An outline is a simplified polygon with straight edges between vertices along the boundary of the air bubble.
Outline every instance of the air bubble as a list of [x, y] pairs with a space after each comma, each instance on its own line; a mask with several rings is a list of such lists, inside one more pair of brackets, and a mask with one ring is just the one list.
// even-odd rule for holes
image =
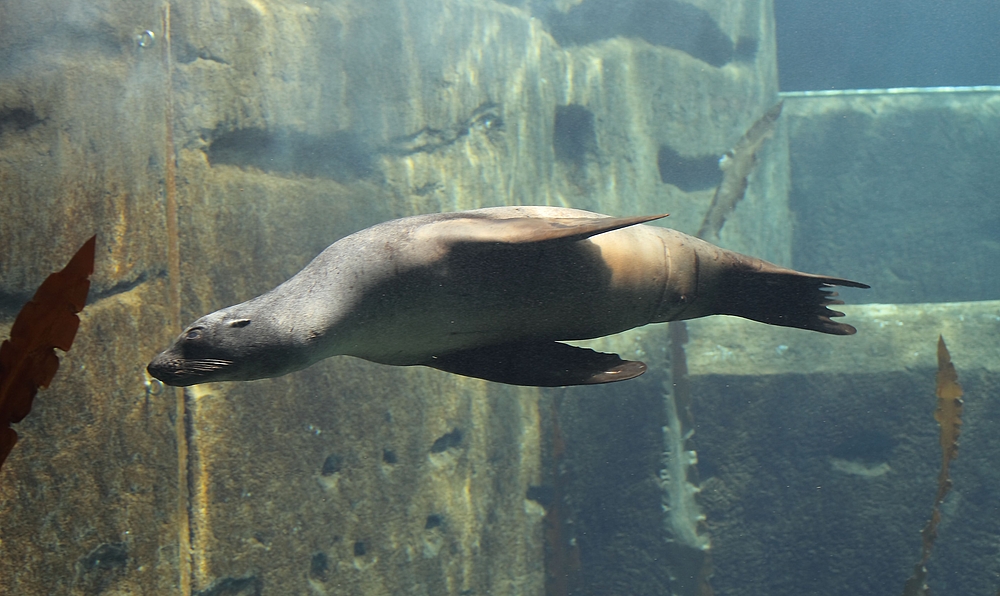
[[154, 32], [150, 30], [144, 30], [136, 35], [135, 39], [137, 44], [141, 48], [148, 49], [154, 45], [156, 40]]
[[160, 380], [147, 378], [144, 382], [147, 400], [150, 397], [155, 397], [164, 393], [165, 387]]

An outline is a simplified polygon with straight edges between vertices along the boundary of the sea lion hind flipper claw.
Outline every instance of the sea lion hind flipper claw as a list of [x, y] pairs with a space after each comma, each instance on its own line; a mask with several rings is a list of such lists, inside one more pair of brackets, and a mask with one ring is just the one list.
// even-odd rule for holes
[[842, 286], [860, 288], [870, 288], [867, 284], [844, 279], [808, 274], [764, 264], [773, 270], [750, 273], [735, 271], [727, 280], [726, 292], [716, 297], [716, 314], [729, 314], [773, 325], [804, 329], [835, 335], [853, 335], [858, 330], [849, 324], [833, 321], [832, 318], [845, 316], [842, 312], [827, 307], [845, 303], [841, 300], [832, 297], [837, 295], [828, 289], [832, 286]]
[[456, 374], [514, 385], [551, 387], [576, 385], [599, 384], [625, 380], [639, 376], [647, 369], [643, 362], [623, 360], [616, 354], [609, 354], [556, 342], [538, 343], [517, 343], [488, 346], [459, 351], [436, 357], [422, 364], [430, 367]]

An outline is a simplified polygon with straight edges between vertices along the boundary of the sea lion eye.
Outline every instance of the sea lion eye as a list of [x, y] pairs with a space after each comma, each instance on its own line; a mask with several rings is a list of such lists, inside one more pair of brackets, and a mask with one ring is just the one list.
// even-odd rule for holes
[[201, 338], [203, 329], [202, 327], [195, 327], [188, 330], [185, 334], [185, 339], [191, 341], [196, 340]]
[[241, 328], [246, 326], [251, 323], [251, 319], [237, 319], [229, 322], [229, 326], [235, 328]]

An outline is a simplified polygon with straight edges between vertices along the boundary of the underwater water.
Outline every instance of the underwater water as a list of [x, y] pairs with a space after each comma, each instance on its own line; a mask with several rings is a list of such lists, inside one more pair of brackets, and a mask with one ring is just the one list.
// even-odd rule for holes
[[817, 0], [775, 0], [781, 87], [785, 91], [881, 88], [998, 85], [1000, 74], [992, 64], [1000, 39], [1000, 7], [989, 0], [972, 0], [967, 2], [947, 4], [924, 0], [881, 0], [877, 2], [846, 0], [834, 3]]
[[[0, 449], [13, 445], [0, 470], [0, 594], [364, 595], [842, 595], [927, 594], [994, 595], [1000, 586], [996, 420], [1000, 420], [1000, 167], [1000, 98], [996, 6], [982, 0], [947, 8], [924, 2], [824, 3], [784, 0], [347, 0], [7, 1], [0, 5], [0, 338], [12, 338], [0, 357]], [[266, 293], [297, 273], [330, 244], [372, 225], [414, 215], [525, 205], [568, 207], [621, 217], [671, 213], [655, 223], [796, 270], [862, 282], [872, 288], [838, 288], [852, 336], [837, 336], [723, 316], [641, 327], [585, 344], [647, 366], [643, 375], [617, 383], [562, 387], [514, 386], [418, 366], [391, 366], [339, 355], [290, 374], [271, 374], [298, 346], [259, 357], [250, 368], [264, 379], [168, 387], [145, 367], [197, 318]], [[437, 318], [482, 288], [463, 285], [462, 301], [442, 292], [426, 309], [406, 310], [428, 287], [393, 283], [375, 289], [398, 300], [356, 310], [354, 345], [397, 350], [384, 322], [405, 315], [407, 349], [417, 351], [439, 338]], [[524, 327], [515, 305], [581, 266], [569, 252], [537, 284], [523, 281], [543, 267], [521, 256], [463, 260], [492, 290], [482, 326]], [[327, 304], [316, 297], [336, 284], [326, 268], [284, 300], [227, 323], [227, 329], [295, 329]], [[52, 309], [14, 321], [41, 284], [97, 235], [86, 304], [69, 298], [88, 267], [71, 266]], [[939, 371], [938, 336], [944, 337], [965, 396], [961, 416], [938, 413]], [[536, 328], [589, 310], [586, 285], [556, 294], [564, 307], [524, 308]], [[383, 270], [374, 241], [351, 252], [358, 285]], [[633, 256], [606, 249], [599, 263], [629, 271], [647, 258], [644, 243]], [[774, 293], [753, 301], [727, 286], [717, 294], [765, 309], [791, 300]], [[58, 348], [59, 366], [27, 344], [28, 339]], [[536, 365], [517, 344], [501, 356]], [[920, 534], [937, 510], [933, 543]], [[252, 345], [281, 343], [264, 333]]]

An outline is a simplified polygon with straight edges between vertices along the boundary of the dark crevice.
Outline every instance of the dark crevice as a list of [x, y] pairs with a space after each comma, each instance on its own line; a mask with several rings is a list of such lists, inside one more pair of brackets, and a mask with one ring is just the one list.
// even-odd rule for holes
[[391, 139], [382, 146], [374, 146], [355, 131], [345, 130], [320, 135], [288, 130], [273, 131], [256, 128], [230, 130], [222, 127], [207, 135], [208, 142], [205, 151], [211, 165], [230, 165], [243, 168], [255, 168], [269, 173], [302, 175], [307, 177], [328, 178], [341, 183], [347, 183], [361, 179], [374, 179], [378, 173], [377, 158], [382, 155], [397, 157], [439, 151], [476, 132], [483, 134], [492, 141], [503, 131], [504, 125], [499, 106], [489, 103], [479, 107], [466, 119], [450, 127], [441, 129], [426, 127], [416, 132]]
[[428, 515], [425, 521], [425, 529], [430, 530], [439, 527], [443, 525], [443, 517], [438, 514], [432, 514]]
[[418, 196], [427, 196], [440, 191], [444, 189], [444, 186], [440, 183], [435, 181], [433, 182], [429, 182], [422, 185], [411, 190], [411, 194]]
[[480, 106], [474, 111], [469, 118], [446, 129], [425, 128], [414, 133], [392, 139], [380, 152], [388, 155], [403, 156], [419, 153], [431, 153], [442, 149], [451, 145], [475, 131], [481, 131], [490, 136], [500, 133], [503, 129], [504, 124], [499, 108], [496, 104], [488, 103]]
[[4, 294], [0, 293], [0, 321], [12, 321], [17, 315], [23, 307], [31, 298], [33, 294], [26, 293]]
[[337, 473], [341, 470], [342, 462], [342, 458], [336, 454], [332, 454], [325, 459], [321, 469], [321, 476], [331, 476]]
[[283, 174], [297, 174], [309, 177], [329, 178], [342, 183], [374, 177], [376, 170], [375, 161], [377, 154], [359, 135], [350, 131], [340, 131], [325, 135], [317, 135], [294, 131], [272, 132], [260, 129], [242, 129], [228, 132], [219, 132], [206, 151], [210, 163], [214, 166], [220, 164], [255, 168], [267, 172]]
[[22, 108], [13, 108], [0, 111], [0, 136], [11, 133], [23, 132], [35, 126], [43, 123], [44, 119], [40, 118], [33, 111]]
[[[166, 277], [166, 270], [161, 270], [153, 273], [143, 272], [133, 280], [123, 280], [110, 287], [97, 291], [92, 288], [87, 297], [86, 305], [90, 305], [114, 296], [128, 292], [152, 279]], [[33, 292], [0, 293], [0, 321], [13, 320], [25, 305], [30, 301], [34, 294]]]
[[126, 293], [147, 282], [153, 279], [160, 278], [164, 278], [168, 275], [166, 270], [160, 270], [151, 274], [145, 271], [141, 273], [135, 278], [131, 280], [123, 280], [110, 287], [97, 291], [92, 291], [88, 294], [87, 305], [92, 304], [105, 299], [121, 294]]
[[328, 580], [329, 561], [327, 555], [321, 551], [313, 554], [310, 561], [309, 577], [314, 580], [324, 582]]
[[533, 501], [541, 505], [547, 509], [552, 505], [554, 499], [555, 491], [554, 487], [545, 485], [530, 485], [527, 490], [525, 497], [529, 500]]
[[431, 453], [441, 453], [450, 448], [456, 448], [461, 444], [463, 437], [462, 433], [457, 427], [450, 432], [440, 437], [435, 441], [430, 449]]
[[108, 543], [102, 544], [80, 560], [81, 567], [85, 572], [95, 570], [108, 570], [125, 567], [127, 565], [128, 555], [126, 543], [122, 542], [116, 543]]
[[126, 542], [119, 542], [115, 543], [105, 543], [100, 545], [77, 562], [77, 568], [76, 585], [83, 594], [100, 594], [109, 590], [125, 575], [128, 565], [128, 551]]
[[638, 38], [652, 44], [677, 49], [716, 67], [721, 67], [737, 57], [743, 59], [756, 54], [757, 43], [748, 39], [741, 40], [737, 47], [705, 10], [679, 0], [586, 0], [564, 13], [555, 10], [543, 17], [552, 35], [560, 45], [584, 45], [615, 37]]
[[192, 593], [192, 596], [261, 596], [263, 593], [263, 582], [255, 576], [240, 578], [233, 578], [229, 577], [218, 580], [206, 589], [198, 591]]
[[229, 62], [219, 57], [212, 54], [205, 48], [197, 48], [190, 44], [184, 44], [175, 46], [174, 58], [177, 63], [184, 64], [188, 64], [194, 62], [199, 59], [210, 61], [229, 66]]
[[750, 62], [756, 59], [758, 47], [758, 41], [756, 38], [748, 37], [740, 37], [737, 41], [734, 50], [734, 59], [741, 62]]
[[710, 189], [718, 186], [722, 179], [722, 173], [719, 167], [719, 157], [714, 155], [687, 157], [681, 155], [668, 146], [661, 146], [658, 153], [658, 166], [660, 177], [662, 182], [671, 184], [686, 192]]
[[571, 104], [556, 107], [553, 135], [553, 145], [556, 157], [560, 161], [582, 166], [588, 154], [597, 154], [597, 143], [594, 122], [594, 117], [591, 111], [581, 105]]

